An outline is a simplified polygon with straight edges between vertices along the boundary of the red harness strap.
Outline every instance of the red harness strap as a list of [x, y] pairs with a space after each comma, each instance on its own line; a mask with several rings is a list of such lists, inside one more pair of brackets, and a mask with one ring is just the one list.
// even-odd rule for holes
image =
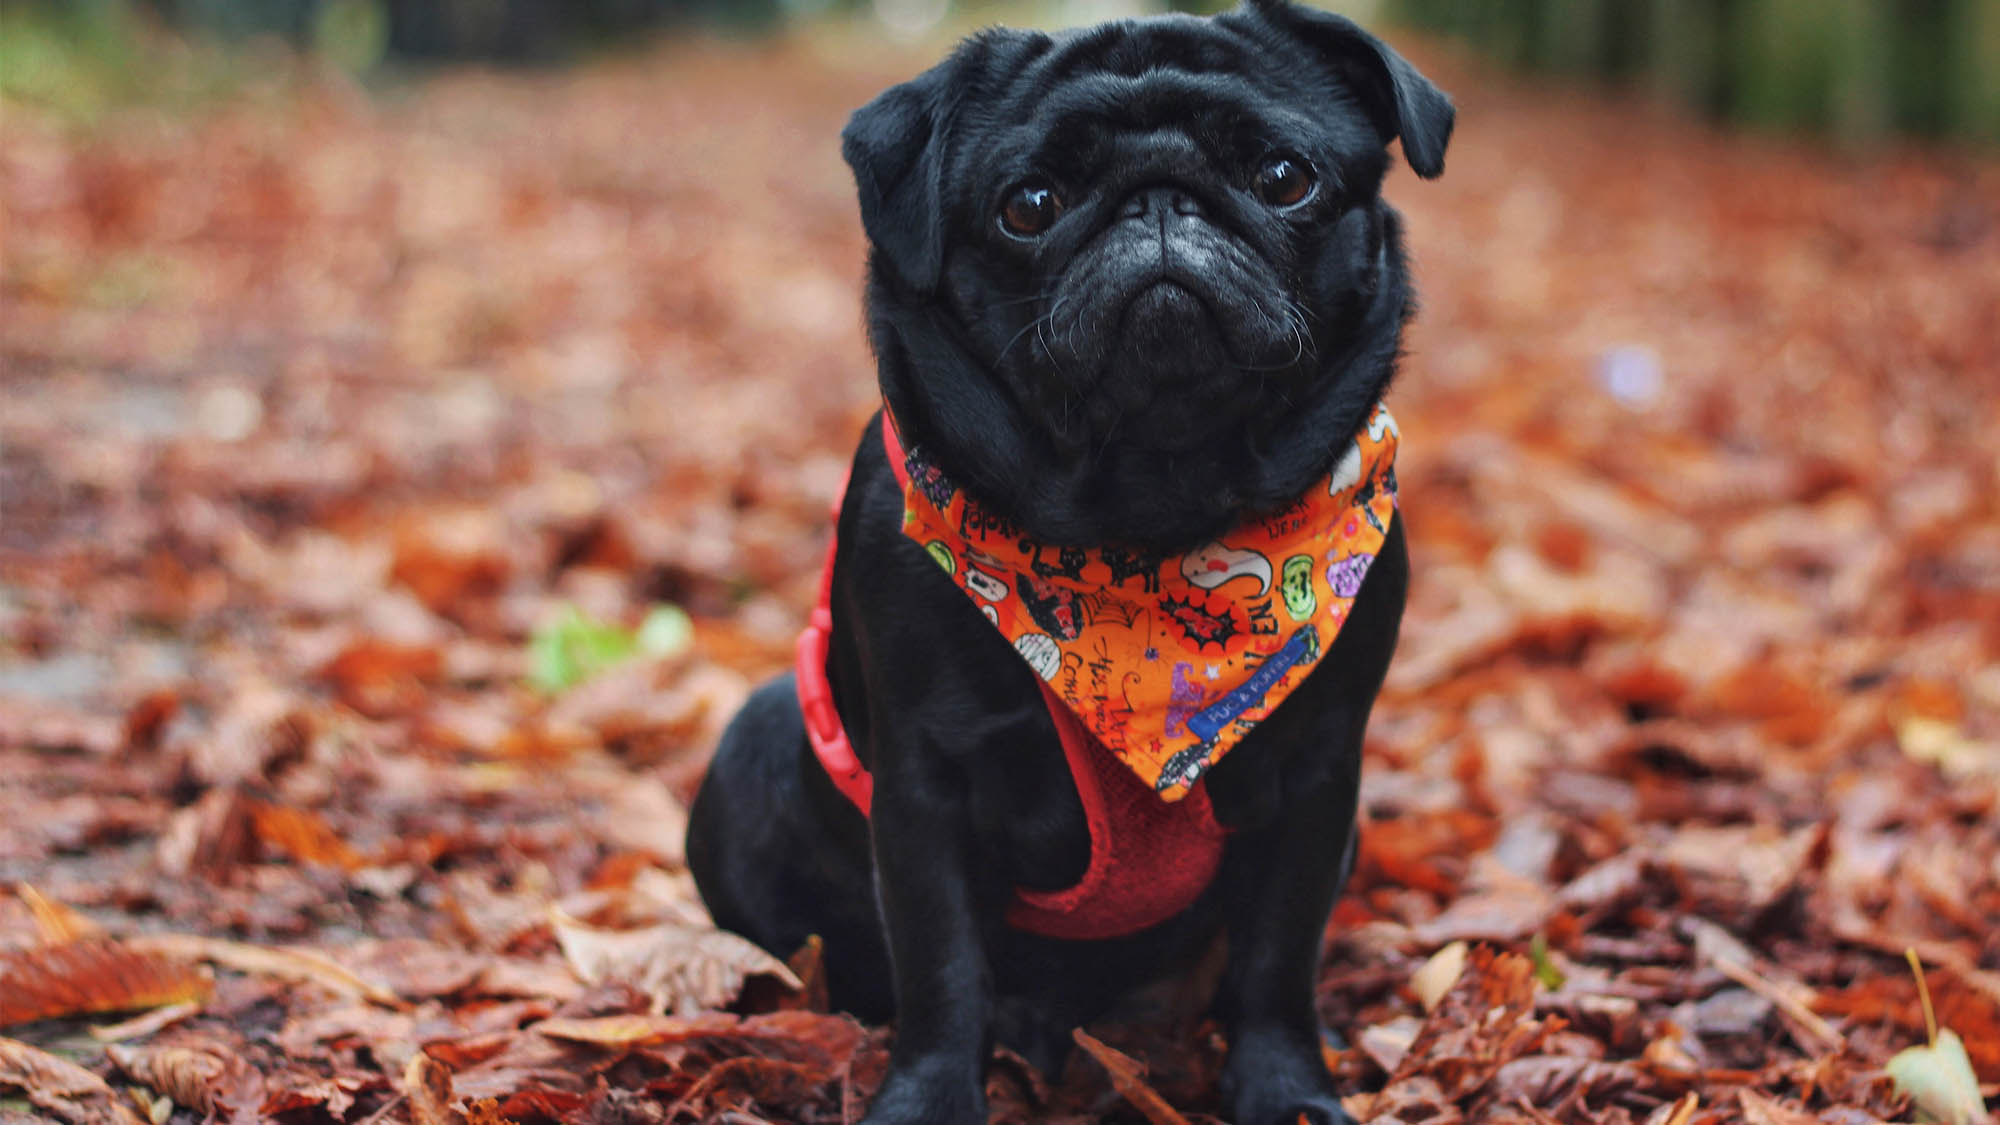
[[[1078, 884], [1063, 891], [1044, 892], [1018, 888], [1006, 918], [1013, 927], [1043, 936], [1073, 940], [1096, 940], [1126, 936], [1158, 924], [1187, 908], [1209, 886], [1220, 866], [1227, 831], [1215, 820], [1204, 780], [1180, 802], [1164, 802], [1097, 740], [1045, 682], [1040, 685], [1085, 812], [1091, 843], [1088, 865]], [[836, 545], [830, 542], [817, 603], [797, 644], [796, 686], [809, 741], [836, 787], [867, 816], [872, 804], [872, 777], [856, 756], [843, 730], [825, 668], [831, 629], [830, 594]], [[886, 452], [900, 484], [909, 486], [903, 450], [885, 413], [880, 423]]]

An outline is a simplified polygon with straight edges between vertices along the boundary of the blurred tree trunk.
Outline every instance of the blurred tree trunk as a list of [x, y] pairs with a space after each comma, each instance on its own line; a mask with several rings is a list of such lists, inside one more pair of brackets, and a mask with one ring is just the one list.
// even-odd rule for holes
[[1394, 18], [1463, 38], [1500, 63], [1574, 76], [1633, 79], [1666, 100], [1763, 128], [1823, 132], [1845, 145], [1866, 146], [1896, 131], [1949, 134], [1972, 139], [2000, 140], [2000, 0], [1396, 0], [1389, 11]]
[[1958, 134], [2000, 144], [2000, 0], [1952, 0], [1948, 22], [1950, 90], [1947, 128]]

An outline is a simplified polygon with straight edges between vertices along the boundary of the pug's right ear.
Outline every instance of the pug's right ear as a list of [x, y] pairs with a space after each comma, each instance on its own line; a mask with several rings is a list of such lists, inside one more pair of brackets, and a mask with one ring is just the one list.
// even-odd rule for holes
[[877, 252], [902, 284], [925, 293], [936, 289], [943, 267], [947, 164], [959, 108], [983, 85], [985, 76], [1006, 69], [1006, 60], [1018, 56], [1023, 45], [1046, 36], [993, 28], [964, 41], [947, 59], [910, 81], [892, 87], [854, 113], [842, 133], [842, 152], [856, 179], [863, 226]]
[[842, 152], [855, 177], [863, 226], [878, 254], [903, 284], [926, 293], [935, 289], [943, 267], [943, 175], [946, 141], [956, 106], [951, 75], [958, 67], [958, 54], [908, 82], [890, 88], [854, 113], [842, 133]]

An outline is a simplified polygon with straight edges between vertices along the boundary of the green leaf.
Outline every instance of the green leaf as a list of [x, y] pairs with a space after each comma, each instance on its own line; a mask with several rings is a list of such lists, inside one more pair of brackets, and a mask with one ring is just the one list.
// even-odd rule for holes
[[638, 651], [644, 655], [656, 659], [679, 655], [691, 645], [693, 638], [693, 626], [690, 616], [679, 607], [671, 604], [661, 604], [654, 607], [642, 622], [637, 632], [636, 643]]
[[530, 681], [538, 689], [551, 695], [565, 691], [617, 664], [636, 657], [659, 659], [674, 656], [686, 650], [693, 640], [693, 622], [680, 607], [662, 604], [654, 607], [636, 631], [617, 625], [592, 621], [574, 607], [567, 607], [557, 618], [534, 631], [529, 641]]
[[1920, 1121], [1936, 1122], [1940, 1125], [1976, 1125], [1987, 1120], [1985, 1106], [1963, 1042], [1955, 1032], [1947, 1029], [1939, 1032], [1933, 1045], [1908, 1048], [1892, 1058], [1885, 1068], [1899, 1092], [1912, 1097]]
[[1551, 992], [1561, 989], [1566, 981], [1566, 976], [1551, 958], [1545, 934], [1537, 932], [1531, 940], [1530, 953], [1535, 975], [1540, 983]]

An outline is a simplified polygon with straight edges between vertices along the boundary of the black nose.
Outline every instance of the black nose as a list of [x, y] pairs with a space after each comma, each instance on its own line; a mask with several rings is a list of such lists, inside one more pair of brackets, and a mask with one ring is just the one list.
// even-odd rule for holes
[[1199, 202], [1182, 188], [1171, 185], [1158, 185], [1140, 189], [1127, 197], [1119, 213], [1120, 219], [1143, 219], [1156, 220], [1165, 215], [1200, 216], [1204, 212]]

